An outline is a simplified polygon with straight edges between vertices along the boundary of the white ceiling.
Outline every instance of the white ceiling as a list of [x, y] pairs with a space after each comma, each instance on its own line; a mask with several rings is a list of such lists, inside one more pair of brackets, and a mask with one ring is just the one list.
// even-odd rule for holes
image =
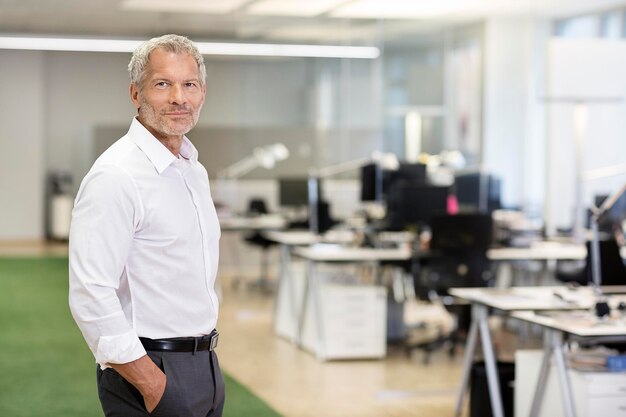
[[626, 0], [79, 0], [0, 0], [0, 34], [41, 34], [144, 38], [170, 32], [185, 34], [199, 40], [236, 40], [255, 41], [370, 44], [384, 36], [388, 38], [406, 35], [407, 31], [424, 32], [455, 22], [471, 21], [495, 15], [528, 15], [542, 17], [560, 17], [626, 6]]

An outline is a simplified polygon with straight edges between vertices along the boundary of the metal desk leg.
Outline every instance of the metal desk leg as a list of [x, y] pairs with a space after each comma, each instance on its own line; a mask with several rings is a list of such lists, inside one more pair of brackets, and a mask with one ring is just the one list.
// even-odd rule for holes
[[472, 304], [472, 321], [468, 337], [464, 359], [463, 373], [456, 406], [455, 415], [457, 417], [461, 414], [464, 397], [468, 385], [472, 362], [475, 351], [477, 331], [480, 331], [481, 339], [481, 344], [483, 351], [493, 416], [496, 417], [503, 417], [503, 409], [499, 386], [499, 381], [496, 366], [496, 361], [487, 320], [488, 316], [488, 307], [477, 304]]
[[[288, 305], [292, 327], [290, 336], [292, 344], [296, 344], [298, 340], [299, 328], [299, 316], [297, 308], [296, 299], [294, 277], [292, 277], [290, 272], [291, 258], [291, 246], [282, 243], [281, 248], [281, 264], [280, 269], [278, 289], [276, 293], [276, 300], [274, 308], [274, 318], [277, 318], [278, 308], [278, 296], [280, 295], [280, 291], [286, 286], [288, 301]], [[276, 327], [276, 323], [274, 323], [274, 327]]]
[[499, 379], [496, 366], [496, 360], [487, 319], [488, 319], [488, 307], [481, 305], [475, 305], [475, 311], [478, 316], [479, 330], [480, 332], [488, 385], [490, 396], [493, 417], [504, 417], [500, 388]]
[[475, 318], [473, 316], [470, 326], [465, 348], [463, 364], [463, 372], [461, 382], [458, 393], [457, 402], [455, 412], [455, 417], [459, 417], [461, 415], [465, 394], [469, 381], [472, 363], [476, 348], [478, 325]]
[[315, 322], [317, 352], [316, 353], [317, 358], [321, 360], [325, 359], [325, 337], [323, 323], [323, 317], [321, 303], [321, 286], [316, 276], [316, 266], [314, 261], [308, 259], [305, 287], [303, 297], [302, 308], [300, 313], [298, 331], [298, 344], [302, 347], [302, 336], [307, 310], [309, 298], [311, 298], [312, 306], [312, 310]]
[[314, 272], [314, 267], [312, 264], [313, 262], [309, 260], [307, 263], [307, 269], [305, 273], [305, 279], [302, 300], [300, 304], [300, 310], [299, 314], [297, 318], [297, 342], [298, 346], [302, 347], [302, 338], [303, 334], [304, 322], [306, 316], [308, 304], [309, 292], [311, 285], [311, 277]]
[[532, 404], [531, 406], [530, 417], [537, 417], [543, 400], [543, 394], [544, 394], [550, 369], [550, 362], [552, 354], [552, 349], [550, 337], [548, 331], [544, 331], [544, 342], [543, 357]]
[[322, 288], [321, 283], [316, 274], [315, 261], [309, 261], [309, 272], [308, 276], [310, 281], [310, 294], [312, 298], [313, 305], [312, 305], [314, 317], [316, 325], [317, 341], [317, 351], [316, 355], [318, 359], [323, 360], [326, 358], [325, 347], [325, 336], [322, 309], [321, 294]]
[[563, 348], [563, 336], [562, 332], [551, 329], [549, 331], [557, 372], [560, 380], [560, 385], [564, 409], [566, 417], [576, 417], [575, 407], [574, 406], [570, 381], [567, 370]]

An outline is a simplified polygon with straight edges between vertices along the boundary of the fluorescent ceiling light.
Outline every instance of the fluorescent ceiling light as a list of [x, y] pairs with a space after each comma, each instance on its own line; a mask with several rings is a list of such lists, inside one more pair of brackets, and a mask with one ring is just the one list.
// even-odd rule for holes
[[398, 18], [402, 19], [411, 18], [422, 18], [437, 17], [469, 10], [473, 8], [488, 6], [488, 3], [495, 3], [491, 0], [440, 0], [432, 1], [420, 0], [416, 1], [400, 0], [356, 0], [336, 9], [329, 14], [334, 17], [361, 18]]
[[247, 7], [245, 11], [247, 14], [262, 15], [287, 16], [315, 16], [326, 12], [333, 9], [337, 6], [347, 1], [345, 0], [260, 0]]
[[227, 14], [237, 9], [249, 1], [247, 0], [178, 0], [174, 1], [170, 0], [125, 0], [120, 4], [120, 8], [126, 10], [135, 10], [159, 12], [185, 13], [194, 12], [218, 14]]
[[[202, 55], [256, 56], [287, 57], [351, 58], [358, 59], [377, 59], [381, 53], [377, 47], [355, 46], [317, 45], [277, 44], [231, 43], [204, 42], [195, 42]], [[63, 51], [102, 52], [133, 52], [142, 41], [134, 40], [117, 40], [95, 39], [32, 37], [0, 37], [0, 49], [29, 50]]]
[[56, 51], [103, 52], [132, 52], [142, 42], [133, 40], [116, 40], [94, 39], [68, 38], [32, 37], [0, 37], [0, 49], [31, 50]]
[[265, 56], [300, 57], [346, 58], [369, 59], [375, 59], [379, 57], [380, 53], [379, 49], [375, 47], [343, 46], [327, 45], [307, 45], [285, 44], [255, 44], [233, 43], [204, 43], [198, 42], [198, 47], [203, 54], [214, 55], [232, 55]]

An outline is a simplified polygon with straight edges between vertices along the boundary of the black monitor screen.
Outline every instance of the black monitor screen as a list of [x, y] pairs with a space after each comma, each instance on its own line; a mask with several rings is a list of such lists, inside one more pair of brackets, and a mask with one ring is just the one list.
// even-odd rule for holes
[[448, 187], [432, 186], [416, 182], [400, 181], [394, 184], [390, 189], [387, 198], [387, 222], [390, 229], [404, 229], [414, 226], [418, 227], [425, 224], [429, 224], [433, 217], [439, 215], [446, 214], [449, 189]]
[[457, 175], [455, 181], [456, 196], [460, 209], [464, 211], [479, 212], [486, 212], [495, 210], [501, 208], [501, 180], [493, 175], [475, 172], [477, 173], [472, 173]]
[[376, 201], [381, 191], [382, 183], [380, 180], [381, 170], [376, 164], [373, 163], [367, 164], [361, 167], [361, 201]]
[[279, 184], [279, 200], [280, 206], [306, 206], [309, 204], [308, 193], [308, 179], [303, 177], [304, 178], [282, 178], [278, 180]]
[[419, 182], [426, 183], [427, 177], [427, 167], [425, 164], [415, 163], [400, 163], [398, 170], [394, 173], [393, 177], [398, 180], [405, 180], [415, 182]]
[[392, 186], [398, 181], [407, 181], [426, 184], [427, 178], [426, 165], [417, 163], [401, 163], [396, 171], [388, 170], [380, 167], [373, 163], [362, 166], [361, 171], [361, 201], [376, 201], [385, 197]]
[[468, 213], [464, 214], [435, 216], [430, 223], [432, 235], [430, 244], [430, 248], [434, 250], [470, 250], [485, 251], [491, 246], [493, 239], [493, 220], [491, 214], [487, 213]]

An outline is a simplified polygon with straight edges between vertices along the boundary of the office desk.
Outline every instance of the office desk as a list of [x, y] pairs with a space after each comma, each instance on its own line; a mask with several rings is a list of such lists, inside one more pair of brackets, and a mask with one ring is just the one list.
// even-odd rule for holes
[[313, 246], [294, 249], [294, 253], [299, 256], [312, 262], [370, 262], [402, 260], [407, 260], [411, 258], [412, 254], [410, 249], [405, 247], [399, 248], [373, 248], [351, 247], [344, 247], [336, 245], [326, 245], [322, 246]]
[[[287, 226], [287, 222], [283, 216], [272, 214], [267, 215], [251, 216], [233, 216], [231, 215], [219, 217], [220, 228], [223, 233], [241, 234], [253, 232], [260, 232], [270, 230], [279, 230], [283, 229]], [[223, 239], [223, 242], [228, 242], [225, 248], [228, 252], [224, 251], [222, 259], [227, 258], [231, 259], [234, 266], [238, 272], [238, 276], [233, 281], [233, 285], [238, 285], [242, 280], [242, 265], [246, 264], [240, 259], [239, 240], [243, 240], [238, 235], [236, 239]], [[262, 289], [268, 287], [268, 282], [264, 276], [249, 284], [252, 284]]]
[[[307, 230], [272, 230], [263, 232], [264, 237], [280, 244], [280, 267], [278, 285], [274, 307], [274, 331], [279, 334], [277, 319], [277, 313], [283, 288], [286, 288], [288, 304], [292, 317], [297, 317], [298, 313], [295, 300], [296, 298], [293, 279], [290, 279], [291, 273], [290, 267], [291, 261], [291, 253], [294, 247], [301, 246], [308, 246], [317, 243], [325, 242], [334, 243], [349, 243], [353, 241], [355, 236], [354, 232], [346, 230], [333, 231], [329, 231], [321, 235], [317, 235]], [[298, 339], [298, 320], [293, 320], [293, 328], [289, 335], [293, 343], [296, 343]]]
[[482, 351], [483, 350], [492, 411], [494, 417], [503, 417], [503, 410], [492, 340], [487, 321], [489, 308], [494, 308], [509, 313], [521, 310], [577, 310], [590, 308], [593, 304], [592, 289], [587, 287], [572, 291], [563, 286], [555, 287], [517, 287], [508, 289], [486, 288], [454, 288], [449, 290], [450, 294], [472, 304], [472, 320], [469, 331], [464, 355], [463, 372], [456, 405], [456, 417], [461, 414], [465, 394], [469, 381], [470, 372], [477, 342], [477, 336], [480, 331]]
[[316, 273], [317, 263], [377, 263], [381, 261], [406, 260], [411, 258], [411, 252], [409, 248], [391, 249], [357, 248], [343, 247], [336, 245], [316, 245], [309, 247], [299, 247], [292, 250], [295, 255], [306, 260], [307, 264], [305, 275], [304, 290], [302, 306], [298, 315], [297, 328], [297, 342], [302, 347], [302, 334], [307, 307], [310, 298], [316, 328], [317, 346], [316, 352], [318, 359], [322, 360], [326, 359], [325, 344], [325, 335], [322, 318], [321, 284]]
[[[497, 263], [498, 270], [497, 275], [499, 278], [497, 285], [503, 287], [510, 287], [514, 285], [513, 271], [513, 264], [524, 261], [541, 262], [541, 267], [540, 271], [529, 272], [534, 278], [530, 280], [524, 280], [523, 285], [540, 285], [543, 283], [554, 283], [554, 278], [549, 265], [559, 261], [583, 261], [587, 259], [587, 254], [586, 245], [568, 242], [548, 241], [534, 242], [530, 247], [517, 248], [513, 247], [494, 248], [487, 250], [487, 257], [491, 260]], [[626, 260], [626, 247], [621, 247], [620, 251], [622, 258]]]
[[255, 216], [251, 217], [241, 216], [225, 217], [219, 218], [220, 227], [224, 231], [241, 231], [264, 230], [277, 230], [284, 229], [287, 225], [287, 221], [283, 216], [277, 215], [263, 215], [259, 216]]
[[561, 313], [549, 315], [526, 311], [513, 313], [511, 317], [542, 326], [545, 330], [545, 340], [543, 358], [530, 412], [530, 417], [536, 417], [540, 409], [550, 369], [550, 360], [553, 356], [560, 385], [565, 417], [576, 417], [576, 412], [570, 378], [568, 372], [563, 348], [565, 335], [580, 339], [626, 339], [626, 323], [621, 319], [598, 320], [590, 311], [575, 313]]
[[538, 242], [528, 247], [518, 248], [512, 247], [494, 248], [487, 250], [487, 256], [490, 260], [497, 261], [515, 261], [536, 260], [540, 261], [553, 260], [584, 260], [586, 257], [586, 249], [584, 245], [570, 243], [548, 242]]
[[[497, 261], [549, 260], [582, 260], [586, 259], [587, 251], [584, 244], [567, 243], [545, 241], [541, 242], [537, 242], [529, 247], [518, 248], [512, 247], [492, 248], [487, 251], [488, 258], [492, 260]], [[622, 258], [626, 259], [626, 246], [621, 246], [620, 251]]]
[[316, 243], [320, 243], [324, 242], [329, 243], [350, 243], [354, 240], [355, 234], [353, 231], [347, 230], [331, 230], [321, 235], [317, 235], [307, 230], [272, 230], [270, 231], [264, 231], [263, 234], [266, 238], [287, 246], [307, 246]]

